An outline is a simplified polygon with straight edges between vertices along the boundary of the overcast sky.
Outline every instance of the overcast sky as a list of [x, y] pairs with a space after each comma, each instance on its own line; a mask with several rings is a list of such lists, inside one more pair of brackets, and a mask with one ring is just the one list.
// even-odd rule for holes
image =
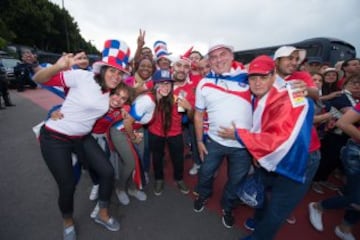
[[260, 0], [185, 0], [177, 1], [153, 0], [149, 1], [143, 0], [49, 0], [62, 8], [62, 1], [65, 7], [76, 21], [85, 40], [90, 41], [101, 51], [103, 47], [103, 42], [107, 39], [119, 39], [124, 41], [129, 45], [132, 55], [135, 51], [139, 29], [146, 30], [146, 46], [152, 47], [155, 40], [162, 40], [166, 42], [169, 50], [174, 55], [182, 54], [191, 46], [205, 54], [209, 44], [215, 39], [224, 39], [238, 50], [242, 50], [296, 42], [315, 37], [332, 37], [344, 40], [354, 45], [357, 50], [357, 56], [360, 56], [360, 0]]

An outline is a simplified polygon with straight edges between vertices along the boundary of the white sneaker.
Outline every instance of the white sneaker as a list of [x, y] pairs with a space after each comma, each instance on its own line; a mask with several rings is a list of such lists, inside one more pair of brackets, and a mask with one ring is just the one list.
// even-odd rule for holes
[[331, 190], [336, 191], [339, 189], [339, 186], [338, 186], [331, 182], [327, 181], [320, 181], [319, 184]]
[[287, 217], [286, 222], [289, 224], [296, 224], [297, 220], [295, 216], [294, 215], [290, 215], [292, 216]]
[[64, 228], [63, 236], [63, 240], [76, 240], [76, 232], [73, 224], [72, 226], [71, 226]]
[[120, 203], [124, 205], [128, 205], [130, 202], [130, 200], [126, 192], [118, 189], [115, 190], [115, 191], [118, 199]]
[[128, 193], [129, 195], [134, 197], [140, 201], [146, 201], [147, 197], [146, 193], [137, 189], [128, 189]]
[[322, 214], [322, 212], [315, 208], [315, 202], [312, 202], [308, 204], [309, 214], [310, 221], [314, 228], [319, 231], [323, 231]]
[[336, 236], [343, 240], [356, 240], [354, 236], [349, 232], [350, 233], [346, 233], [342, 231], [341, 230], [339, 226], [336, 226], [335, 228], [335, 232]]
[[196, 175], [197, 174], [200, 167], [200, 165], [199, 165], [195, 163], [194, 163], [192, 167], [189, 171], [189, 174], [192, 175]]
[[312, 190], [316, 192], [316, 193], [323, 194], [324, 194], [324, 191], [322, 187], [319, 182], [313, 182], [312, 186]]
[[100, 209], [99, 207], [99, 203], [97, 203], [94, 208], [90, 215], [90, 218], [94, 219], [98, 214]]
[[93, 186], [89, 195], [89, 199], [91, 200], [95, 200], [99, 197], [98, 196], [99, 185], [93, 185]]

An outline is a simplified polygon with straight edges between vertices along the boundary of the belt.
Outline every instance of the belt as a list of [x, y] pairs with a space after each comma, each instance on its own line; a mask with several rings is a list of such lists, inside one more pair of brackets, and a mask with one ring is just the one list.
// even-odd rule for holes
[[73, 140], [77, 139], [81, 139], [85, 137], [87, 135], [67, 135], [59, 132], [50, 128], [45, 125], [44, 128], [48, 131], [61, 137], [62, 137]]

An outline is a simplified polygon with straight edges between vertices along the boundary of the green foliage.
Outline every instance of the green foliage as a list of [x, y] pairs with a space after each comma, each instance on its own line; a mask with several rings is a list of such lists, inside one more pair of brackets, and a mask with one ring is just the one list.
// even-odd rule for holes
[[[80, 33], [77, 22], [73, 18], [66, 9], [62, 9], [57, 5], [52, 3], [47, 0], [0, 0], [0, 38], [9, 43], [29, 46], [46, 51], [59, 53], [76, 50], [80, 48], [83, 49], [89, 53], [94, 53], [99, 54], [99, 52], [91, 43], [84, 40]], [[2, 40], [0, 40], [0, 49], [1, 47]]]
[[7, 44], [6, 40], [0, 36], [0, 49], [3, 49]]

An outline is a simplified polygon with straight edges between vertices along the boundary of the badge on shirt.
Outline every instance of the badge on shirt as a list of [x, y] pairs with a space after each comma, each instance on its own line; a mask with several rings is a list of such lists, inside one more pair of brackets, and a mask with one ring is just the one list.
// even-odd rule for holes
[[286, 86], [289, 96], [290, 99], [293, 107], [297, 107], [302, 106], [306, 104], [306, 100], [304, 94], [305, 93], [296, 88], [293, 87], [290, 80], [289, 82], [287, 82]]

